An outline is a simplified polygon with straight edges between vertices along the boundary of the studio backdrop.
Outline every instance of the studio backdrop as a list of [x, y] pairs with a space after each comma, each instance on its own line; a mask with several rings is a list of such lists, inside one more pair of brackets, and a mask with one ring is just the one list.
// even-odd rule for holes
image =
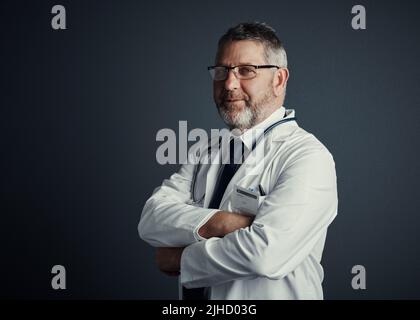
[[[160, 129], [173, 129], [179, 144], [181, 122], [185, 120], [189, 130], [223, 128], [212, 98], [212, 82], [206, 67], [213, 64], [219, 37], [230, 27], [244, 21], [264, 22], [273, 27], [286, 48], [290, 70], [285, 107], [296, 111], [299, 125], [322, 141], [334, 157], [337, 173], [338, 195], [338, 215], [329, 228], [322, 262], [325, 276], [323, 284], [325, 299], [420, 299], [420, 245], [418, 231], [420, 227], [419, 160], [418, 146], [420, 111], [420, 44], [418, 40], [420, 4], [416, 1], [306, 1], [302, 0], [156, 1], [67, 0], [63, 1], [0, 1], [1, 40], [0, 61], [1, 92], [0, 97], [0, 202], [1, 218], [0, 297], [10, 299], [178, 299], [177, 278], [165, 276], [158, 270], [154, 260], [155, 250], [139, 238], [137, 228], [143, 206], [154, 189], [179, 168], [179, 164], [160, 164], [155, 154], [162, 143], [156, 137]], [[65, 267], [66, 289], [53, 289], [54, 265]], [[364, 288], [355, 287], [353, 281], [363, 271]]]

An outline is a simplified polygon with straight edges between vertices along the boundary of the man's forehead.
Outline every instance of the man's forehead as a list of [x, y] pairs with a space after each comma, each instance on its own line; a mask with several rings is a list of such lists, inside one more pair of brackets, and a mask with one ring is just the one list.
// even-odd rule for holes
[[265, 63], [264, 46], [260, 42], [249, 40], [241, 40], [227, 43], [222, 47], [216, 59], [216, 64], [228, 65], [251, 64], [261, 64]]

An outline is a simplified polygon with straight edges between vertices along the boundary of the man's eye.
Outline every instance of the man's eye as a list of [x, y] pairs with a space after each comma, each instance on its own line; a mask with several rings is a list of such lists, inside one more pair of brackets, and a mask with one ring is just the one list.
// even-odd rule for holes
[[216, 68], [215, 70], [215, 74], [218, 76], [222, 76], [224, 75], [226, 71], [225, 68]]
[[246, 76], [252, 74], [253, 71], [252, 68], [248, 67], [242, 67], [238, 69], [238, 73], [241, 75]]

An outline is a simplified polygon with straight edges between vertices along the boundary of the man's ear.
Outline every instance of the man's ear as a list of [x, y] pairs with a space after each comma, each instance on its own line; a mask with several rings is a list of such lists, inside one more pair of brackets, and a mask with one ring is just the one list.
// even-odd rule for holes
[[289, 70], [286, 68], [282, 68], [277, 70], [274, 76], [273, 83], [273, 87], [275, 95], [278, 96], [282, 94], [286, 86], [289, 76]]

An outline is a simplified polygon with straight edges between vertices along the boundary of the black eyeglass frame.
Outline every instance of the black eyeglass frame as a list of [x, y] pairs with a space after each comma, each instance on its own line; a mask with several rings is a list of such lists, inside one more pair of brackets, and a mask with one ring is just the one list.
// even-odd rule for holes
[[[230, 72], [228, 71], [233, 70], [239, 67], [253, 67], [256, 69], [262, 69], [273, 68], [280, 69], [282, 68], [276, 65], [260, 65], [242, 64], [244, 65], [231, 66], [233, 67], [227, 66], [217, 65], [213, 66], [209, 66], [207, 67], [208, 71], [215, 70], [213, 69], [223, 67], [227, 72], [226, 71], [226, 76]], [[217, 81], [222, 81], [227, 79], [222, 79], [220, 80], [214, 80]], [[246, 80], [246, 78], [241, 78], [244, 80]], [[251, 79], [255, 78], [256, 77], [252, 77]], [[235, 75], [236, 77], [236, 72]]]

